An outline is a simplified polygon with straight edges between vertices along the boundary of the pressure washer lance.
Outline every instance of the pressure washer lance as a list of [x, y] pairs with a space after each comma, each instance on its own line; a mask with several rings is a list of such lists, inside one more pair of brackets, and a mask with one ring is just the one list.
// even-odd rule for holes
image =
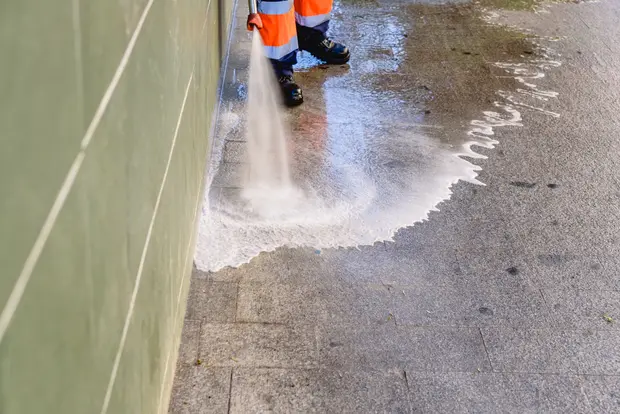
[[261, 30], [263, 26], [261, 18], [258, 13], [257, 0], [248, 0], [249, 13], [247, 21], [247, 29], [252, 32], [255, 28]]

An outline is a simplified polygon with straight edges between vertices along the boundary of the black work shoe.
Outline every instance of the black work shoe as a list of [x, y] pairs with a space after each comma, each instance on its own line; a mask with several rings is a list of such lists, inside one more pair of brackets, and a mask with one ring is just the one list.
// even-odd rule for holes
[[303, 96], [301, 88], [295, 83], [292, 76], [283, 75], [278, 78], [278, 82], [280, 86], [282, 93], [285, 105], [291, 107], [297, 106], [303, 103]]
[[335, 42], [328, 38], [325, 38], [317, 43], [309, 45], [304, 45], [303, 50], [306, 50], [317, 58], [324, 61], [328, 64], [344, 64], [348, 62], [350, 58], [350, 53], [347, 47], [341, 44]]

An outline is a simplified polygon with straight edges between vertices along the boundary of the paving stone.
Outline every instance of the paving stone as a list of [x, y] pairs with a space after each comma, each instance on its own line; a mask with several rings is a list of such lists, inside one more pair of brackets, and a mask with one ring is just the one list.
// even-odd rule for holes
[[503, 328], [495, 328], [489, 327], [482, 330], [491, 361], [494, 370], [500, 372], [557, 373], [570, 374], [613, 375], [620, 375], [620, 350], [617, 345], [620, 340], [620, 331], [586, 330], [528, 329], [507, 327]]
[[359, 367], [381, 370], [396, 369], [402, 361], [401, 352], [402, 347], [397, 336], [398, 329], [393, 322], [385, 320], [381, 325], [362, 326], [335, 324], [323, 327], [318, 333], [319, 337], [318, 347], [321, 366], [347, 371], [354, 371]]
[[[249, 265], [243, 265], [238, 268], [226, 268], [219, 271], [202, 273], [200, 277], [207, 278], [216, 281], [222, 281], [259, 282], [263, 283], [276, 282], [283, 283], [314, 284], [319, 283], [325, 285], [332, 283], [381, 283], [381, 279], [372, 271], [359, 274], [348, 271], [348, 268], [334, 265], [334, 263], [349, 263], [351, 258], [357, 260], [374, 247], [361, 247], [360, 250], [354, 249], [330, 249], [318, 251], [311, 248], [279, 248], [272, 252], [263, 253], [252, 259]], [[222, 192], [233, 191], [239, 191], [232, 189], [223, 189]]]
[[402, 373], [374, 371], [339, 372], [331, 370], [318, 370], [252, 369], [242, 368], [234, 371], [231, 399], [231, 413], [248, 413], [271, 412], [277, 413], [326, 412], [377, 412], [406, 413], [410, 412], [405, 382]]
[[586, 395], [590, 406], [591, 412], [598, 414], [603, 414], [620, 412], [620, 376], [590, 376], [583, 379], [582, 392]]
[[238, 163], [222, 163], [213, 180], [212, 186], [216, 187], [233, 188], [240, 188], [243, 183], [243, 180], [245, 172], [245, 168], [244, 164]]
[[488, 219], [494, 216], [487, 212], [484, 218], [477, 216], [471, 217], [455, 231], [468, 234], [467, 241], [460, 238], [452, 240], [457, 244], [455, 248], [460, 273], [468, 286], [516, 288], [529, 286], [530, 282], [525, 271], [525, 264], [513, 240], [514, 236], [510, 231], [510, 225], [500, 218], [497, 222]]
[[[396, 235], [397, 243], [385, 243], [385, 249], [373, 248], [361, 252], [352, 250], [346, 254], [340, 253], [341, 257], [334, 255], [330, 257], [340, 271], [363, 281], [390, 284], [420, 286], [445, 286], [457, 288], [470, 287], [496, 287], [517, 289], [531, 285], [524, 272], [509, 273], [508, 269], [519, 265], [508, 251], [500, 257], [491, 250], [484, 250], [479, 247], [471, 247], [464, 251], [453, 238], [449, 241], [443, 240], [438, 245], [436, 241], [439, 236], [435, 235], [431, 242], [429, 238], [433, 236], [426, 233], [426, 227], [436, 231], [437, 226], [431, 226], [423, 222], [414, 229], [424, 229], [418, 233], [402, 231]], [[443, 213], [436, 213], [433, 217], [438, 219]], [[446, 240], [451, 236], [446, 235]]]
[[217, 282], [193, 278], [190, 290], [186, 319], [203, 321], [207, 323], [222, 322], [230, 322], [235, 321], [237, 297], [237, 283]]
[[279, 413], [308, 412], [322, 412], [326, 410], [324, 396], [320, 394], [319, 378], [316, 370], [298, 370], [251, 368], [239, 368], [234, 371], [231, 392], [231, 413], [263, 413], [268, 412]]
[[242, 142], [234, 141], [229, 141], [225, 143], [223, 158], [224, 162], [236, 163], [240, 163], [247, 162], [246, 155], [246, 143]]
[[605, 246], [609, 250], [602, 253], [597, 257], [598, 262], [593, 263], [590, 267], [593, 273], [599, 272], [603, 274], [598, 276], [602, 281], [607, 283], [600, 290], [611, 290], [620, 291], [620, 242], [615, 241]]
[[177, 368], [170, 406], [169, 413], [174, 414], [205, 414], [209, 413], [220, 414], [228, 413], [229, 394], [231, 377], [231, 368], [217, 368], [207, 367], [203, 365], [179, 364]]
[[[245, 72], [249, 67], [249, 61], [248, 57], [251, 52], [251, 41], [249, 42], [240, 41], [235, 48], [235, 53], [231, 53], [229, 57], [228, 64], [230, 69], [242, 70]], [[247, 38], [247, 34], [240, 31], [237, 33], [240, 34], [242, 38]], [[241, 78], [244, 82], [247, 82], [247, 76]], [[237, 38], [241, 37], [235, 35], [236, 39]]]
[[303, 256], [298, 253], [291, 257], [292, 261], [288, 264], [291, 271], [300, 280], [304, 280], [311, 284], [316, 280], [327, 282], [337, 279], [339, 282], [352, 284], [381, 283], [381, 277], [385, 270], [379, 266], [379, 263], [375, 262], [375, 267], [363, 267], [362, 262], [367, 263], [371, 262], [375, 252], [385, 252], [385, 243], [377, 243], [372, 246], [359, 246], [359, 248], [335, 249], [328, 249], [318, 252], [313, 249], [304, 251]]
[[194, 320], [185, 320], [182, 333], [180, 346], [178, 360], [178, 364], [193, 364], [198, 358], [198, 354], [200, 339], [200, 328], [201, 322]]
[[551, 310], [553, 317], [560, 326], [587, 329], [620, 329], [620, 292], [612, 291], [585, 290], [565, 289], [559, 290], [557, 289], [548, 289], [543, 291], [544, 296]]
[[[510, 207], [505, 205], [505, 197], [496, 191], [485, 191], [480, 186], [466, 184], [455, 187], [451, 201], [441, 204], [439, 212], [431, 214], [429, 222], [415, 227], [409, 236], [403, 241], [408, 244], [427, 245], [436, 250], [436, 256], [442, 253], [454, 256], [456, 264], [454, 272], [450, 276], [452, 286], [481, 287], [522, 288], [531, 285], [526, 272], [521, 271], [524, 263], [521, 257], [521, 251], [515, 241], [514, 228], [510, 214]], [[468, 205], [467, 211], [462, 211], [462, 204]], [[479, 194], [484, 194], [484, 203], [476, 202], [483, 197]], [[512, 273], [507, 270], [516, 269]]]
[[417, 371], [457, 371], [474, 372], [480, 370], [489, 370], [490, 366], [479, 330], [475, 328], [428, 327], [408, 327], [398, 328], [389, 320], [382, 324], [373, 326], [345, 325], [335, 324], [321, 327], [319, 333], [319, 350], [321, 366], [350, 371], [354, 371], [360, 367], [379, 370], [399, 369], [406, 365]]
[[[460, 287], [470, 285], [470, 280], [462, 276], [455, 258], [446, 257], [441, 251], [433, 253], [428, 249], [405, 254], [400, 250], [393, 248], [388, 244], [379, 243], [374, 246], [363, 246], [358, 249], [328, 249], [320, 251], [313, 249], [296, 249], [280, 248], [274, 252], [262, 254], [253, 259], [250, 266], [245, 265], [236, 269], [228, 268], [216, 273], [210, 273], [208, 277], [220, 281], [274, 281], [304, 283], [329, 282], [336, 279], [340, 282], [357, 283], [393, 284], [409, 286], [455, 286]], [[513, 283], [507, 283], [506, 286], [520, 286]], [[222, 191], [238, 191], [230, 188]]]
[[452, 326], [523, 325], [550, 325], [550, 315], [539, 290], [523, 289], [516, 290], [508, 289], [461, 289], [438, 287], [417, 287], [379, 284], [351, 284], [336, 280], [327, 287], [319, 282], [312, 284], [282, 283], [241, 283], [237, 318], [241, 322], [299, 323], [312, 321], [369, 324], [381, 323], [391, 318], [399, 325]]
[[450, 283], [451, 275], [457, 272], [457, 264], [455, 256], [450, 256], [450, 252], [442, 252], [444, 254], [432, 253], [425, 249], [413, 250], [405, 253], [387, 242], [384, 249], [378, 248], [368, 249], [361, 252], [353, 250], [334, 258], [333, 262], [337, 263], [338, 269], [350, 275], [350, 279], [357, 279], [370, 282], [390, 284], [435, 286]]
[[329, 294], [329, 290], [323, 289], [316, 285], [304, 284], [248, 282], [239, 284], [239, 291], [237, 321], [242, 322], [287, 323], [327, 319], [327, 303], [332, 299]]
[[303, 283], [265, 283], [253, 282], [240, 284], [240, 290], [238, 312], [238, 321], [297, 324], [308, 323], [314, 324], [335, 323], [339, 322], [344, 323], [374, 324], [384, 322], [394, 315], [394, 309], [393, 296], [384, 285], [375, 285], [351, 284], [336, 278], [332, 283], [326, 283], [319, 281], [313, 284]]
[[519, 255], [510, 250], [510, 247], [486, 249], [480, 246], [464, 246], [456, 251], [458, 266], [457, 274], [462, 286], [496, 287], [501, 288], [520, 289], [531, 286], [531, 282], [528, 276], [527, 265]]
[[393, 296], [395, 304], [393, 309], [397, 324], [459, 326], [487, 326], [491, 325], [532, 326], [549, 325], [551, 321], [549, 311], [539, 291], [528, 288], [511, 289], [499, 288], [493, 289], [489, 288], [471, 289], [406, 287], [402, 289], [395, 287]]
[[316, 335], [312, 327], [302, 326], [298, 328], [275, 324], [235, 323], [237, 324], [203, 324], [201, 336], [200, 351], [201, 359], [210, 366], [228, 366], [232, 367], [243, 366], [268, 367], [313, 367], [317, 364]]
[[394, 290], [390, 291], [387, 286], [381, 284], [373, 285], [347, 284], [342, 284], [327, 290], [326, 294], [329, 298], [329, 302], [326, 305], [326, 309], [329, 316], [327, 323], [341, 323], [373, 326], [387, 323], [394, 324], [397, 322], [396, 309], [398, 309], [395, 298], [399, 298]]
[[[531, 262], [544, 270], [558, 270], [565, 269], [575, 273], [572, 278], [563, 281], [567, 284], [579, 282], [580, 273], [589, 273], [594, 277], [602, 278], [613, 277], [613, 273], [606, 272], [604, 265], [617, 255], [617, 239], [618, 217], [614, 209], [608, 209], [605, 213], [605, 223], [601, 222], [600, 213], [595, 213], [597, 207], [589, 205], [592, 199], [579, 194], [568, 203], [561, 199], [555, 200], [538, 197], [528, 205], [529, 211], [521, 213], [524, 230], [522, 236], [518, 240], [524, 255], [531, 258]], [[580, 184], [575, 184], [575, 193], [580, 193], [584, 191]], [[617, 263], [613, 266], [616, 273], [618, 269]], [[605, 287], [597, 286], [600, 290]], [[562, 203], [567, 206], [555, 204]]]
[[602, 264], [598, 257], [588, 256], [579, 256], [569, 252], [553, 251], [547, 251], [527, 259], [525, 270], [533, 284], [544, 289], [554, 289], [563, 288], [570, 289], [619, 290], [620, 286], [614, 283], [614, 274], [619, 274], [608, 265]]
[[326, 406], [329, 412], [360, 413], [411, 413], [411, 408], [406, 394], [407, 390], [406, 381], [404, 375], [400, 370], [380, 371], [364, 371], [362, 367], [358, 367], [358, 371], [340, 372], [330, 369], [324, 369], [318, 372], [319, 384], [325, 395]]
[[[203, 275], [208, 278], [215, 281], [266, 282], [286, 282], [313, 283], [319, 278], [331, 278], [332, 272], [325, 272], [324, 259], [318, 256], [313, 249], [298, 249], [280, 248], [272, 252], [263, 253], [252, 259], [249, 265], [243, 265], [238, 268], [225, 268], [217, 272], [210, 272]], [[224, 191], [239, 191], [230, 189], [224, 189]]]
[[480, 373], [450, 373], [430, 374], [409, 372], [407, 376], [410, 392], [411, 406], [423, 413], [500, 413], [580, 413], [589, 411], [588, 397], [581, 392], [582, 381], [579, 377], [552, 375]]

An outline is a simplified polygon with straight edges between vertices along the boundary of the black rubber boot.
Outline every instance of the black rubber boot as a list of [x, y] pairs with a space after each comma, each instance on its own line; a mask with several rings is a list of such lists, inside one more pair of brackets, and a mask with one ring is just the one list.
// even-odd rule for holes
[[303, 96], [301, 88], [295, 83], [292, 76], [283, 75], [278, 78], [278, 82], [280, 86], [281, 90], [283, 96], [284, 104], [289, 107], [294, 107], [303, 104]]
[[350, 58], [350, 53], [347, 47], [341, 44], [335, 42], [328, 38], [324, 38], [320, 43], [311, 46], [307, 46], [302, 50], [306, 50], [317, 58], [327, 63], [336, 65], [340, 64], [344, 64], [348, 62]]
[[317, 58], [327, 63], [336, 65], [340, 64], [344, 64], [348, 62], [350, 58], [350, 53], [347, 47], [328, 38], [321, 32], [317, 30], [298, 25], [297, 24], [297, 29], [300, 49], [307, 51]]

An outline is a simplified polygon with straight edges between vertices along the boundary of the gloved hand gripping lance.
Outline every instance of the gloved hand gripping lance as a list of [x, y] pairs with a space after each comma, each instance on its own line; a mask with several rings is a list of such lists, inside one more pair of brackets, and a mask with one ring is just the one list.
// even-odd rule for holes
[[260, 16], [258, 13], [257, 0], [248, 0], [249, 14], [247, 20], [247, 29], [252, 32], [255, 28], [259, 30], [263, 28], [263, 24]]

